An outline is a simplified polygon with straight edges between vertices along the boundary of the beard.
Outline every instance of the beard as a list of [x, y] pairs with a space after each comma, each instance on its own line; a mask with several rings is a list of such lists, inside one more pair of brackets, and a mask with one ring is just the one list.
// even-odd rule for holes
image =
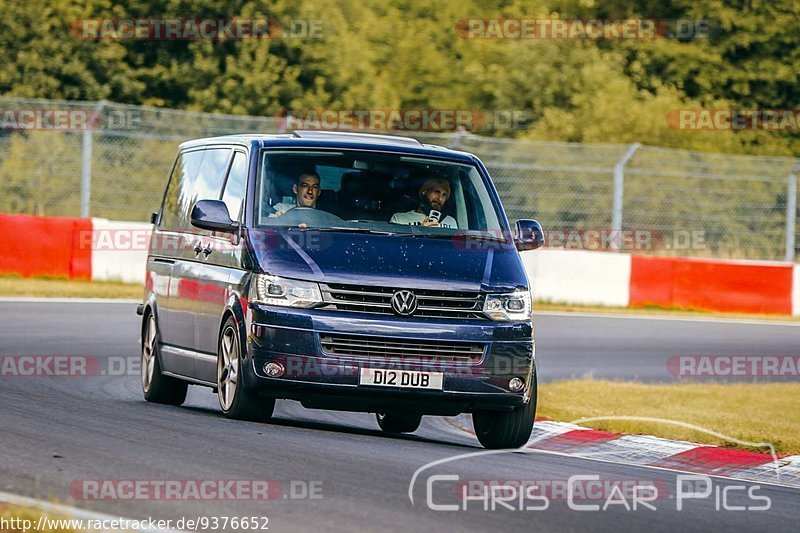
[[431, 210], [442, 211], [444, 206], [442, 205], [436, 206], [430, 203], [426, 198], [422, 198], [420, 202], [420, 211], [426, 214], [430, 212]]

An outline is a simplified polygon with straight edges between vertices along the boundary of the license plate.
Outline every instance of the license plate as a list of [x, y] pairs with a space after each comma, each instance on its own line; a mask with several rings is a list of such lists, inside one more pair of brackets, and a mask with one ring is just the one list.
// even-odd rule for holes
[[424, 389], [442, 390], [443, 386], [443, 373], [401, 370], [362, 368], [360, 371], [359, 385], [368, 385], [392, 387]]

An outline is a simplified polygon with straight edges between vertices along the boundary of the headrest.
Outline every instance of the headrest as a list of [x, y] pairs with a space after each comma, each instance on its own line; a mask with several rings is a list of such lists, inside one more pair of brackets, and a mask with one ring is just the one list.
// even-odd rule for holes
[[377, 181], [373, 175], [363, 172], [350, 172], [342, 175], [341, 187], [338, 194], [341, 204], [348, 208], [369, 211], [379, 211], [381, 207], [381, 199], [379, 191], [381, 184]]

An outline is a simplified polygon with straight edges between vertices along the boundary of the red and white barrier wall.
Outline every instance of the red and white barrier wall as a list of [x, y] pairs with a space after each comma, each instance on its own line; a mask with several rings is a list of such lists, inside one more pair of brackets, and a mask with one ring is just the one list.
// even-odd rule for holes
[[657, 257], [618, 253], [546, 249], [523, 253], [523, 259], [533, 283], [535, 299], [558, 303], [615, 306], [678, 308], [728, 312], [800, 315], [800, 265], [782, 262], [748, 261]]
[[[521, 254], [537, 300], [579, 305], [681, 308], [728, 312], [800, 315], [800, 265], [780, 262], [740, 261], [654, 257], [620, 253], [556, 249], [542, 249]], [[139, 283], [144, 279], [150, 224], [91, 219], [55, 218], [0, 214], [0, 237], [5, 245], [5, 252], [0, 254], [0, 274], [90, 280], [103, 280]]]
[[631, 259], [630, 305], [636, 307], [655, 305], [666, 307], [691, 308], [733, 312], [754, 313], [789, 314], [793, 313], [793, 294], [796, 290], [792, 283], [799, 266], [786, 263], [746, 261], [726, 261], [698, 259], [647, 257], [634, 255]]
[[80, 235], [92, 230], [92, 221], [87, 219], [38, 217], [26, 215], [10, 215], [0, 214], [0, 240], [3, 244], [3, 250], [0, 254], [0, 274], [17, 274], [26, 277], [56, 277], [86, 280], [92, 279], [92, 247], [81, 247]]
[[626, 254], [593, 251], [550, 249], [547, 248], [523, 253], [522, 258], [532, 285], [535, 299], [557, 303], [604, 306], [628, 306], [630, 298], [631, 258]]
[[14, 274], [26, 277], [44, 277], [80, 280], [107, 280], [142, 283], [144, 279], [150, 224], [110, 221], [102, 219], [59, 218], [0, 214], [0, 237], [6, 250], [0, 254], [0, 274]]
[[152, 227], [150, 223], [121, 222], [95, 218], [92, 221], [93, 232], [92, 237], [92, 280], [111, 280], [132, 283], [143, 283], [144, 281], [150, 234]]

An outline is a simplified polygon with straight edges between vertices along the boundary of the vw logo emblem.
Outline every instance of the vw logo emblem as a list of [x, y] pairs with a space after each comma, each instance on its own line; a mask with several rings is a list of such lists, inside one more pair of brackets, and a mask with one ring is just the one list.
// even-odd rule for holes
[[394, 293], [391, 298], [391, 306], [395, 313], [399, 315], [406, 315], [404, 316], [412, 315], [417, 310], [418, 304], [416, 296], [413, 292], [406, 290], [402, 290]]

